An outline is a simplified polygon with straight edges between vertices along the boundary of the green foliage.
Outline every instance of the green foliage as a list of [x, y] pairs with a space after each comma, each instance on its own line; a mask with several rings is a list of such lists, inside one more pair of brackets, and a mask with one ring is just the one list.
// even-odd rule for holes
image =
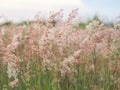
[[1, 26], [9, 26], [13, 24], [11, 21], [7, 21], [3, 23], [2, 22]]
[[23, 22], [17, 23], [18, 26], [21, 25], [29, 26], [30, 25], [34, 22], [32, 21], [21, 21]]

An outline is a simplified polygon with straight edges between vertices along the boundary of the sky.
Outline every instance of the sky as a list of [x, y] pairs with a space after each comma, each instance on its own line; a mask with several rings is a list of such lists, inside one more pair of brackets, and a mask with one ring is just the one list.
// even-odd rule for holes
[[[120, 15], [120, 0], [58, 0], [60, 1], [56, 0], [0, 0], [0, 16], [4, 17], [5, 20], [19, 21], [33, 19], [35, 15], [39, 12], [42, 12], [44, 16], [44, 14], [48, 14], [50, 10], [51, 11], [59, 11], [60, 9], [64, 9], [64, 13], [66, 14], [70, 12], [72, 9], [79, 8], [79, 15], [84, 16], [92, 16], [96, 14], [102, 16], [104, 18], [110, 19], [111, 20]], [[1, 19], [0, 19], [1, 21], [3, 18]]]
[[109, 19], [113, 19], [119, 16], [120, 16], [120, 0], [84, 0], [84, 4], [88, 6], [86, 7], [89, 7], [91, 9], [91, 13], [96, 14], [98, 14], [104, 17]]

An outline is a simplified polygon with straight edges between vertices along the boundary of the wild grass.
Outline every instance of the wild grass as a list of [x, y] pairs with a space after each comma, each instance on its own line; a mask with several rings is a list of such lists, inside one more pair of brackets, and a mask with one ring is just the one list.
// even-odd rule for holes
[[59, 12], [53, 14], [47, 18], [41, 17], [38, 15], [35, 19], [31, 24], [27, 25], [22, 24], [18, 26], [17, 25], [1, 26], [0, 29], [0, 90], [120, 90], [120, 23], [115, 24], [112, 28], [105, 25], [103, 21], [99, 20], [94, 20], [88, 25], [84, 27], [84, 31], [79, 25], [79, 23], [77, 23], [73, 20], [77, 13], [77, 9], [74, 9], [69, 15], [68, 19], [62, 21], [63, 13], [61, 9]]

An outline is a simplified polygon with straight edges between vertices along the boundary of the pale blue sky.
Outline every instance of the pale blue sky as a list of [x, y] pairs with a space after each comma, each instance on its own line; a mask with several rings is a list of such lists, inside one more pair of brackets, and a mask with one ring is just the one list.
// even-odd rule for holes
[[101, 16], [109, 18], [107, 19], [112, 19], [118, 16], [119, 14], [120, 16], [120, 0], [58, 0], [60, 1], [56, 0], [0, 0], [0, 16], [4, 16], [5, 17], [9, 20], [18, 21], [26, 19], [33, 19], [37, 12], [41, 11], [43, 13], [47, 13], [51, 10], [52, 11], [58, 11], [60, 9], [64, 9], [65, 14], [66, 12], [68, 13], [71, 9], [78, 8], [79, 8], [79, 14], [83, 16], [91, 16], [95, 14], [99, 14]]
[[120, 16], [120, 0], [84, 0], [84, 4], [88, 6], [92, 11], [92, 12], [100, 14], [108, 17], [113, 19], [114, 18], [118, 16]]

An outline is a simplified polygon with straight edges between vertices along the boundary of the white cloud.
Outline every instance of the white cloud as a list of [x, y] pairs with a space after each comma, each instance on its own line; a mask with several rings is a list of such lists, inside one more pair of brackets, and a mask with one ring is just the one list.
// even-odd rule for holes
[[71, 6], [74, 7], [72, 6], [77, 7], [81, 7], [83, 5], [81, 1], [82, 0], [73, 0], [75, 1], [71, 0], [72, 1], [68, 0], [58, 0], [60, 1], [56, 0], [11, 0], [13, 1], [9, 0], [0, 0], [0, 9], [5, 9], [6, 10], [7, 9], [8, 10], [27, 9], [33, 10], [38, 9], [42, 10], [43, 9], [52, 9], [66, 7], [70, 6], [69, 7]]
[[[32, 16], [33, 15], [39, 11], [41, 11], [45, 13], [45, 12], [49, 12], [50, 10], [55, 11], [61, 9], [67, 10], [68, 11], [75, 8], [79, 8], [81, 12], [88, 11], [88, 8], [83, 4], [82, 0], [58, 0], [60, 1], [56, 0], [0, 0], [0, 15], [2, 15], [2, 14], [8, 17], [17, 18], [21, 18], [19, 17], [24, 18], [26, 16], [27, 18], [27, 16], [31, 18]], [[32, 15], [29, 15], [30, 14]]]

